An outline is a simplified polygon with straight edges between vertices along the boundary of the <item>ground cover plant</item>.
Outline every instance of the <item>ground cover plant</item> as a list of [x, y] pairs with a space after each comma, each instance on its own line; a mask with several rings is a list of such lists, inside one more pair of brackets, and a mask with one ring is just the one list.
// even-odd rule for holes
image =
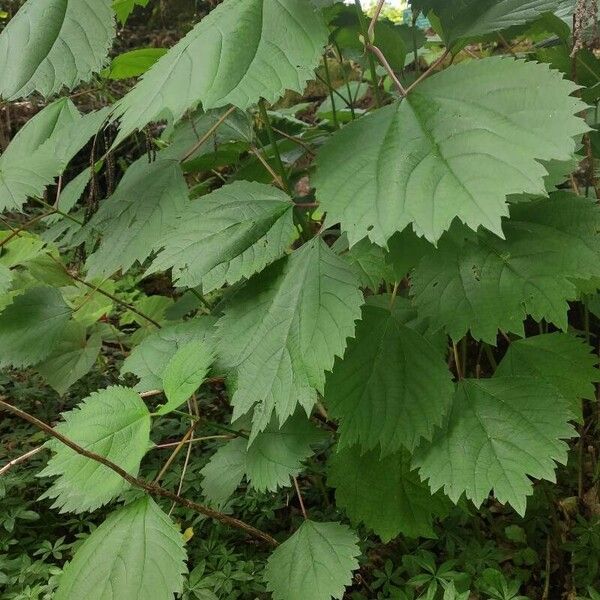
[[0, 41], [0, 415], [0, 600], [150, 600], [235, 598], [288, 600], [371, 599], [600, 599], [599, 372], [600, 266], [599, 147], [600, 60], [597, 0], [413, 0], [407, 12], [332, 0], [231, 0], [166, 4], [149, 0], [30, 0], [2, 5]]

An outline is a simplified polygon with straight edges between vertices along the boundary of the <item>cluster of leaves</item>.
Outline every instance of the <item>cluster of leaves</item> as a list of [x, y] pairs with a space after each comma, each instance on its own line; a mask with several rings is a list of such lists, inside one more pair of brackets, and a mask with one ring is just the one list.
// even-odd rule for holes
[[[0, 158], [0, 207], [10, 228], [0, 231], [0, 366], [14, 374], [31, 368], [62, 396], [117, 347], [125, 355], [120, 379], [90, 394], [64, 415], [46, 446], [53, 456], [39, 475], [53, 480], [44, 493], [58, 511], [79, 514], [113, 506], [105, 521], [81, 543], [59, 579], [55, 600], [126, 598], [165, 600], [183, 592], [188, 563], [184, 536], [156, 499], [164, 497], [277, 545], [265, 565], [265, 584], [275, 600], [342, 598], [361, 562], [360, 532], [371, 531], [382, 539], [435, 537], [434, 525], [459, 504], [478, 508], [490, 502], [509, 505], [523, 517], [536, 480], [556, 481], [557, 464], [566, 465], [571, 441], [588, 415], [581, 400], [594, 400], [598, 372], [590, 344], [589, 318], [600, 281], [600, 219], [593, 162], [600, 62], [585, 46], [571, 57], [572, 41], [587, 36], [582, 24], [573, 32], [568, 25], [575, 2], [532, 0], [525, 3], [493, 0], [414, 0], [412, 10], [426, 14], [439, 40], [430, 43], [417, 28], [374, 18], [370, 27], [362, 9], [327, 0], [224, 0], [170, 50], [139, 50], [106, 63], [116, 30], [144, 0], [66, 0], [43, 4], [29, 0], [0, 33], [0, 98], [10, 102], [38, 94], [53, 100], [19, 130]], [[232, 495], [240, 487], [270, 494], [294, 485], [304, 520], [285, 540], [276, 540], [230, 515]], [[180, 496], [196, 430], [207, 418], [208, 406], [198, 407], [197, 390], [224, 384], [230, 414], [221, 445], [200, 472], [202, 502]], [[469, 591], [448, 562], [437, 567], [431, 554], [418, 553], [405, 585], [426, 598], [468, 598]], [[110, 80], [142, 75], [126, 94], [109, 106], [83, 114], [68, 97], [53, 97], [97, 76]], [[152, 483], [137, 478], [161, 419], [178, 417], [192, 424]], [[305, 508], [299, 481], [311, 456], [323, 469], [339, 510], [320, 520]], [[326, 82], [329, 97], [313, 112], [276, 103], [318, 78]], [[519, 585], [494, 569], [481, 573], [477, 592], [501, 600], [519, 599]], [[528, 34], [544, 39], [521, 56], [473, 56], [470, 43], [489, 47]], [[114, 189], [115, 157], [144, 130], [149, 139], [147, 155], [135, 157]], [[177, 494], [158, 484], [172, 461], [189, 441], [189, 450]], [[584, 338], [569, 322], [570, 307], [584, 303]], [[140, 293], [153, 277], [167, 289], [164, 295]], [[344, 80], [337, 89], [330, 78], [333, 63], [340, 65]], [[92, 147], [90, 161], [76, 170], [83, 149]], [[187, 584], [202, 588], [203, 566]], [[578, 183], [583, 152], [589, 176]], [[490, 364], [480, 368], [484, 351]]]

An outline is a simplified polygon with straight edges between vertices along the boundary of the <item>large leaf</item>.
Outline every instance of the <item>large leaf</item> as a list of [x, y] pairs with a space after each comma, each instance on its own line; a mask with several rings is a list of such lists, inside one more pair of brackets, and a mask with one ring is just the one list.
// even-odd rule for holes
[[[64, 414], [64, 421], [56, 426], [56, 430], [72, 440], [85, 449], [108, 459], [136, 477], [142, 459], [149, 447], [150, 415], [144, 403], [136, 392], [128, 388], [114, 386], [92, 394], [74, 409]], [[75, 512], [92, 511], [106, 504], [128, 487], [127, 483], [113, 471], [98, 462], [83, 456], [56, 440], [47, 443], [55, 453], [39, 476], [59, 476], [44, 496], [55, 499], [53, 507], [59, 507], [62, 512]]]
[[282, 256], [297, 235], [293, 220], [293, 203], [287, 195], [271, 186], [248, 182], [235, 182], [191, 203], [176, 220], [173, 226], [162, 235], [159, 243], [164, 248], [154, 261], [148, 272], [154, 272], [173, 268], [173, 278], [180, 286], [195, 287], [201, 285], [204, 293], [208, 293], [227, 284], [233, 284], [258, 272]]
[[427, 484], [421, 481], [417, 472], [410, 468], [410, 455], [405, 451], [380, 458], [377, 451], [362, 453], [358, 446], [344, 449], [332, 455], [329, 465], [328, 483], [336, 489], [336, 504], [344, 509], [354, 522], [363, 522], [386, 542], [401, 534], [410, 537], [436, 537], [433, 528], [434, 517], [446, 514], [448, 501], [439, 493], [432, 496]]
[[341, 223], [352, 246], [367, 235], [376, 243], [384, 245], [393, 234], [411, 223], [416, 233], [436, 242], [456, 217], [475, 230], [482, 226], [501, 235], [501, 217], [508, 214], [506, 195], [520, 193], [545, 194], [544, 179], [546, 172], [538, 160], [568, 160], [575, 150], [574, 137], [588, 129], [583, 120], [575, 116], [585, 108], [581, 101], [568, 96], [577, 88], [545, 65], [494, 57], [453, 66], [423, 82], [403, 101], [394, 103], [350, 124], [334, 135], [319, 153], [316, 181], [317, 195], [327, 213], [327, 224]]
[[398, 301], [398, 309], [389, 309], [389, 299], [386, 303], [364, 305], [362, 319], [356, 328], [356, 337], [350, 341], [343, 359], [337, 359], [332, 372], [327, 378], [325, 397], [330, 414], [339, 420], [340, 445], [349, 446], [357, 443], [365, 449], [380, 448], [383, 454], [392, 453], [403, 447], [413, 450], [422, 438], [430, 439], [435, 427], [441, 424], [450, 404], [454, 388], [451, 375], [443, 356], [422, 334], [406, 325], [406, 311], [402, 310], [403, 304]]
[[581, 414], [581, 399], [595, 400], [595, 382], [600, 381], [600, 372], [596, 367], [599, 359], [592, 352], [592, 348], [581, 339], [566, 333], [557, 332], [532, 337], [512, 342], [495, 372], [495, 376], [535, 376], [556, 386], [564, 397], [571, 401], [572, 411]]
[[0, 96], [7, 100], [25, 97], [36, 91], [47, 97], [59, 92], [64, 86], [71, 89], [80, 81], [89, 79], [92, 74], [99, 71], [104, 64], [114, 36], [114, 20], [110, 0], [28, 0], [8, 24], [0, 36]]
[[444, 426], [434, 437], [431, 443], [426, 442], [415, 452], [414, 465], [420, 467], [421, 477], [428, 478], [431, 489], [435, 491], [443, 487], [446, 494], [456, 503], [463, 493], [477, 505], [481, 504], [492, 490], [499, 502], [511, 504], [519, 514], [524, 515], [526, 508], [526, 499], [533, 491], [531, 478], [555, 481], [555, 463], [566, 464], [568, 445], [563, 441], [574, 436], [576, 431], [568, 422], [573, 416], [568, 402], [555, 387], [536, 378], [511, 376], [482, 380], [465, 380], [459, 383], [448, 418]]
[[[188, 196], [188, 189], [178, 162], [174, 160], [159, 159], [151, 163], [144, 156], [130, 166], [114, 194], [102, 203], [98, 211], [91, 220], [88, 226], [90, 234], [97, 233], [102, 236], [99, 247], [87, 260], [88, 278], [107, 277], [119, 270], [126, 271], [136, 263], [144, 261], [158, 247], [158, 239], [167, 228], [171, 226], [186, 204]], [[144, 190], [144, 194], [140, 196], [140, 190]]]
[[125, 360], [121, 369], [122, 374], [131, 373], [137, 376], [140, 381], [134, 388], [141, 392], [163, 389], [163, 379], [166, 368], [179, 349], [193, 341], [203, 341], [208, 343], [213, 334], [213, 329], [216, 319], [209, 317], [199, 317], [183, 323], [166, 326], [149, 336], [140, 343]]
[[71, 101], [62, 99], [49, 105], [29, 120], [19, 131], [0, 158], [0, 210], [19, 210], [28, 197], [41, 197], [47, 185], [51, 183], [60, 170], [60, 163], [51, 150], [50, 145], [43, 145], [50, 140], [55, 140], [63, 130], [76, 120], [78, 113]]
[[173, 600], [174, 594], [182, 592], [186, 557], [182, 536], [167, 515], [148, 497], [144, 497], [112, 513], [79, 547], [73, 559], [66, 567], [54, 600], [73, 600], [77, 598], [89, 600]]
[[600, 275], [600, 210], [595, 202], [560, 191], [547, 200], [517, 205], [511, 209], [511, 219], [504, 223], [505, 240], [485, 232], [465, 240], [443, 239], [437, 250], [429, 252], [416, 269], [413, 278], [412, 293], [420, 314], [430, 318], [433, 327], [444, 327], [454, 340], [460, 340], [469, 329], [473, 337], [495, 344], [498, 329], [523, 335], [523, 319], [530, 313], [536, 320], [547, 319], [563, 329], [567, 328], [568, 300], [575, 300], [579, 294], [573, 278], [588, 279]]
[[317, 390], [322, 392], [325, 381], [325, 371], [332, 368], [335, 356], [343, 353], [347, 338], [354, 334], [354, 323], [360, 316], [362, 297], [353, 273], [342, 258], [333, 253], [321, 239], [316, 238], [252, 279], [225, 310], [224, 317], [219, 321], [218, 354], [221, 365], [229, 374], [228, 378], [233, 390], [234, 420], [253, 409], [253, 435], [266, 428], [274, 412], [282, 423], [294, 413], [298, 403], [309, 411], [315, 403]]
[[88, 338], [86, 328], [77, 321], [71, 321], [67, 325], [62, 337], [49, 357], [43, 362], [37, 366], [37, 370], [51, 387], [52, 386], [62, 396], [77, 381], [89, 372], [95, 363], [100, 352], [102, 341], [101, 337], [97, 332]]
[[205, 18], [146, 74], [138, 85], [117, 105], [116, 115], [121, 117], [119, 140], [152, 121], [166, 118], [177, 122], [187, 111], [201, 103], [205, 110], [233, 104], [245, 110], [262, 98], [272, 103], [282, 96], [286, 89], [302, 92], [319, 60], [328, 36], [324, 23], [312, 5], [304, 0], [226, 0]]
[[522, 25], [534, 20], [546, 13], [552, 13], [561, 5], [561, 0], [429, 0], [423, 3], [427, 9], [432, 9], [440, 19], [443, 31], [443, 36], [446, 43], [451, 44], [461, 39], [479, 37], [483, 35], [500, 31], [518, 25]]
[[337, 523], [317, 523], [307, 519], [291, 537], [274, 551], [267, 563], [265, 574], [269, 590], [273, 592], [273, 600], [329, 600], [333, 598], [341, 600], [345, 589], [352, 582], [352, 571], [358, 568], [357, 558], [360, 554], [357, 537], [347, 526]]
[[33, 366], [48, 357], [57, 345], [71, 315], [71, 310], [67, 305], [59, 291], [51, 287], [36, 287], [29, 289], [15, 298], [13, 302], [0, 315], [0, 369], [9, 366], [18, 367]]

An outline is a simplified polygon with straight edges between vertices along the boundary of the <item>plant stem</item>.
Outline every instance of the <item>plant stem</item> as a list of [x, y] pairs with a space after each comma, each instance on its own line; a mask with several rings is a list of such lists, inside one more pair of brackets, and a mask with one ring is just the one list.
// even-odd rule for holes
[[450, 53], [450, 49], [446, 49], [445, 51], [421, 76], [406, 89], [406, 94], [408, 94], [425, 79], [445, 60]]
[[289, 181], [287, 175], [275, 137], [268, 115], [264, 100], [261, 99], [258, 106], [261, 118], [266, 128], [270, 144], [273, 151], [276, 164], [285, 190], [290, 196], [292, 195]]
[[[382, 101], [378, 83], [378, 79], [374, 57], [370, 52], [367, 52], [367, 57], [369, 64], [371, 79], [371, 83], [375, 99], [376, 105], [378, 107], [382, 106]], [[354, 0], [357, 11], [365, 46], [369, 41], [369, 37], [368, 28], [360, 0]]]
[[301, 509], [301, 511], [305, 520], [308, 520], [307, 512], [299, 486], [298, 481], [296, 477], [293, 477], [294, 484], [299, 502]]
[[325, 53], [323, 60], [326, 82], [329, 90], [329, 94], [332, 107], [333, 124], [336, 130], [340, 128], [339, 121], [338, 123], [337, 113], [333, 91], [333, 87], [331, 81], [330, 71], [329, 69], [327, 53]]
[[185, 162], [207, 141], [232, 113], [236, 110], [236, 106], [231, 106], [219, 119], [206, 133], [202, 138], [197, 141], [183, 157], [180, 162]]
[[0, 409], [28, 422], [70, 448], [78, 454], [101, 464], [114, 472], [131, 485], [143, 490], [152, 495], [171, 500], [179, 505], [216, 520], [224, 524], [241, 530], [248, 534], [273, 546], [277, 546], [278, 542], [270, 535], [240, 520], [198, 503], [191, 501], [143, 479], [132, 476], [126, 471], [103, 456], [90, 452], [34, 416], [6, 402], [0, 396]]
[[338, 44], [334, 44], [344, 79], [345, 84], [348, 95], [350, 102], [348, 106], [351, 112], [352, 120], [355, 120], [356, 116], [354, 107], [354, 103], [356, 99], [352, 97], [351, 89], [349, 83], [349, 78], [344, 65], [343, 56], [340, 48]]

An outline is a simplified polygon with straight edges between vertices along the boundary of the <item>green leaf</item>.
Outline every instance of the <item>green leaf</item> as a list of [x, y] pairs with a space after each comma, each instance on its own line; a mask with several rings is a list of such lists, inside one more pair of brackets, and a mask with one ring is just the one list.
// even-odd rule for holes
[[433, 328], [444, 327], [454, 340], [460, 340], [469, 329], [474, 339], [481, 339], [495, 345], [497, 329], [523, 335], [523, 321], [529, 313], [538, 321], [545, 319], [563, 329], [567, 328], [568, 301], [578, 298], [579, 293], [573, 278], [587, 280], [600, 274], [600, 210], [595, 202], [563, 192], [556, 192], [550, 199], [516, 205], [511, 208], [511, 219], [504, 223], [505, 240], [485, 232], [469, 240], [443, 239], [438, 249], [428, 253], [414, 272], [411, 291], [420, 314], [429, 318]]
[[159, 415], [164, 415], [176, 409], [188, 399], [200, 386], [206, 377], [214, 358], [210, 345], [203, 339], [189, 341], [178, 349], [166, 366], [163, 375], [163, 385], [168, 401], [155, 412]]
[[88, 79], [102, 68], [113, 40], [115, 32], [110, 0], [28, 0], [6, 26], [0, 35], [0, 54], [3, 58], [0, 64], [0, 96], [9, 101], [28, 96], [35, 91], [47, 97], [57, 93], [64, 87], [71, 89], [80, 82]]
[[88, 338], [86, 327], [75, 321], [71, 321], [67, 325], [60, 340], [49, 357], [35, 368], [49, 385], [55, 389], [60, 395], [64, 395], [71, 386], [89, 372], [94, 365], [100, 352], [102, 341], [101, 337], [97, 332]]
[[[179, 165], [178, 161], [159, 159], [149, 164], [146, 157], [142, 157], [130, 166], [115, 192], [111, 197], [104, 201], [87, 226], [87, 230], [90, 235], [96, 233], [102, 236], [98, 249], [87, 259], [88, 279], [97, 277], [104, 278], [110, 276], [119, 270], [126, 272], [137, 262], [143, 262], [154, 250], [158, 249], [158, 239], [166, 229], [172, 225], [187, 203], [188, 189]], [[142, 198], [140, 190], [145, 190]]]
[[[148, 410], [140, 397], [134, 390], [118, 386], [113, 386], [92, 394], [74, 409], [64, 414], [64, 421], [56, 426], [56, 430], [85, 449], [108, 459], [132, 475], [137, 476], [141, 460], [150, 446], [149, 436], [151, 419]], [[130, 486], [120, 476], [100, 463], [78, 454], [57, 440], [52, 440], [47, 444], [55, 453], [39, 476], [59, 476], [44, 496], [55, 500], [53, 507], [60, 508], [61, 512], [76, 512], [93, 511], [111, 501]]]
[[347, 338], [354, 334], [354, 323], [360, 316], [361, 294], [351, 268], [320, 239], [315, 238], [250, 281], [225, 310], [224, 315], [218, 323], [218, 356], [220, 365], [228, 374], [228, 379], [233, 391], [234, 420], [254, 409], [252, 436], [264, 429], [275, 412], [281, 424], [294, 413], [298, 404], [310, 412], [316, 400], [316, 393], [323, 390], [326, 370], [332, 369], [334, 357], [343, 353]]
[[145, 7], [149, 4], [149, 0], [112, 0], [112, 7], [115, 13], [120, 24], [124, 25], [135, 8], [137, 6]]
[[218, 508], [222, 508], [241, 483], [245, 474], [246, 464], [246, 454], [247, 440], [241, 437], [229, 442], [218, 449], [201, 471], [203, 478], [201, 485], [203, 493], [210, 503]]
[[27, 197], [41, 197], [47, 185], [51, 184], [61, 168], [60, 162], [51, 150], [51, 146], [44, 143], [59, 137], [61, 132], [76, 120], [78, 113], [71, 100], [61, 99], [49, 105], [30, 119], [19, 131], [0, 158], [0, 212], [6, 210], [20, 210]]
[[300, 410], [283, 424], [280, 428], [275, 417], [264, 431], [258, 434], [250, 444], [242, 437], [234, 439], [220, 448], [201, 471], [204, 476], [202, 487], [204, 493], [210, 501], [222, 507], [241, 483], [245, 475], [251, 487], [261, 492], [275, 492], [278, 488], [290, 486], [290, 478], [299, 475], [302, 470], [302, 462], [313, 454], [312, 446], [322, 441], [325, 437], [322, 431], [316, 428]]
[[348, 242], [346, 234], [342, 234], [331, 247], [347, 260], [360, 283], [361, 287], [369, 288], [375, 291], [377, 291], [382, 283], [395, 281], [395, 275], [392, 266], [388, 263], [385, 251], [381, 247], [371, 243], [368, 239], [363, 239], [351, 248], [348, 247]]
[[575, 149], [574, 137], [587, 129], [585, 122], [575, 115], [585, 109], [581, 101], [568, 96], [577, 88], [547, 66], [508, 58], [494, 57], [453, 66], [425, 80], [405, 99], [375, 111], [343, 128], [326, 143], [319, 154], [315, 184], [322, 209], [327, 212], [327, 225], [341, 224], [352, 246], [367, 235], [374, 242], [384, 246], [392, 235], [411, 224], [418, 235], [435, 243], [456, 217], [475, 230], [481, 226], [501, 235], [501, 217], [508, 214], [506, 195], [520, 193], [545, 194], [544, 181], [545, 171], [538, 160], [569, 160]]
[[571, 407], [574, 414], [581, 414], [581, 399], [595, 400], [595, 382], [600, 381], [600, 373], [596, 367], [598, 359], [592, 352], [592, 348], [583, 340], [567, 333], [556, 332], [532, 337], [512, 342], [493, 376], [529, 376], [538, 377], [545, 382], [555, 385], [563, 396], [571, 402]]
[[247, 449], [245, 472], [248, 480], [253, 488], [262, 492], [267, 491], [274, 492], [280, 487], [287, 487], [290, 483], [290, 477], [296, 477], [302, 470], [302, 462], [313, 454], [312, 446], [323, 440], [324, 434], [311, 423], [302, 411], [298, 411], [280, 427], [275, 418], [265, 430], [256, 436]]
[[345, 587], [351, 584], [353, 571], [358, 568], [357, 558], [360, 554], [357, 536], [346, 526], [336, 522], [320, 523], [306, 520], [294, 534], [273, 552], [267, 563], [265, 575], [269, 590], [273, 592], [273, 600], [329, 600], [333, 598], [340, 600], [344, 594]]
[[522, 25], [535, 20], [545, 13], [552, 13], [561, 5], [561, 0], [429, 0], [423, 3], [428, 9], [432, 9], [440, 19], [445, 40], [450, 46], [460, 39], [480, 37], [484, 35], [504, 30], [517, 25]]
[[441, 493], [432, 496], [427, 484], [421, 481], [417, 472], [410, 468], [410, 455], [405, 451], [380, 458], [377, 451], [362, 453], [358, 446], [340, 450], [330, 458], [328, 484], [336, 488], [336, 506], [343, 508], [354, 523], [363, 522], [387, 543], [400, 534], [413, 538], [421, 537], [436, 538], [432, 523], [436, 516], [443, 516], [447, 511], [447, 502]]
[[215, 319], [211, 317], [199, 317], [186, 322], [164, 327], [146, 338], [137, 346], [125, 360], [121, 369], [121, 374], [131, 373], [138, 377], [140, 381], [134, 388], [138, 391], [143, 392], [163, 389], [163, 379], [166, 368], [179, 349], [193, 341], [203, 342], [209, 345], [214, 332]]
[[150, 497], [144, 497], [112, 513], [79, 547], [73, 559], [66, 567], [54, 600], [72, 600], [76, 598], [90, 600], [172, 600], [175, 593], [181, 593], [183, 588], [183, 576], [187, 571], [185, 563], [187, 559], [182, 536], [169, 518]]
[[404, 447], [413, 450], [422, 438], [431, 439], [435, 427], [440, 425], [450, 405], [454, 388], [451, 375], [443, 356], [423, 335], [406, 324], [402, 303], [390, 311], [389, 304], [382, 306], [368, 304], [363, 307], [362, 319], [357, 325], [355, 338], [349, 341], [344, 358], [336, 360], [332, 373], [328, 375], [325, 390], [325, 401], [332, 417], [339, 419], [340, 446], [350, 446], [358, 443], [364, 449], [381, 448], [382, 454], [390, 454]]
[[115, 115], [121, 117], [121, 129], [117, 141], [121, 140], [152, 121], [163, 119], [178, 121], [186, 112], [201, 103], [205, 110], [232, 104], [242, 109], [248, 108], [262, 98], [271, 103], [280, 98], [286, 89], [302, 92], [319, 61], [328, 36], [327, 30], [320, 16], [309, 2], [302, 0], [225, 0], [205, 18], [146, 73], [139, 84], [118, 103]]
[[66, 304], [61, 294], [57, 289], [50, 287], [35, 287], [29, 289], [17, 297], [0, 315], [0, 369], [10, 366], [17, 367], [23, 367], [36, 365], [50, 355], [60, 340], [71, 314], [71, 310]]
[[465, 380], [459, 383], [447, 421], [434, 437], [432, 443], [425, 443], [415, 452], [414, 465], [420, 467], [421, 477], [428, 478], [431, 489], [435, 491], [443, 487], [446, 494], [456, 503], [463, 493], [477, 505], [481, 505], [492, 489], [499, 503], [510, 503], [520, 515], [525, 515], [526, 499], [534, 490], [530, 478], [554, 481], [556, 463], [566, 464], [568, 445], [563, 441], [577, 434], [568, 421], [573, 418], [568, 402], [555, 387], [536, 378], [511, 376], [482, 380]]
[[194, 287], [201, 285], [205, 294], [228, 284], [233, 284], [258, 272], [285, 254], [297, 234], [293, 219], [293, 203], [287, 195], [269, 185], [239, 181], [223, 187], [189, 204], [170, 229], [161, 236], [159, 243], [163, 248], [147, 272], [151, 273], [173, 268], [173, 280], [181, 286]]
[[168, 50], [164, 48], [141, 48], [120, 54], [113, 59], [110, 65], [102, 72], [102, 76], [111, 80], [121, 80], [140, 76], [151, 68]]

